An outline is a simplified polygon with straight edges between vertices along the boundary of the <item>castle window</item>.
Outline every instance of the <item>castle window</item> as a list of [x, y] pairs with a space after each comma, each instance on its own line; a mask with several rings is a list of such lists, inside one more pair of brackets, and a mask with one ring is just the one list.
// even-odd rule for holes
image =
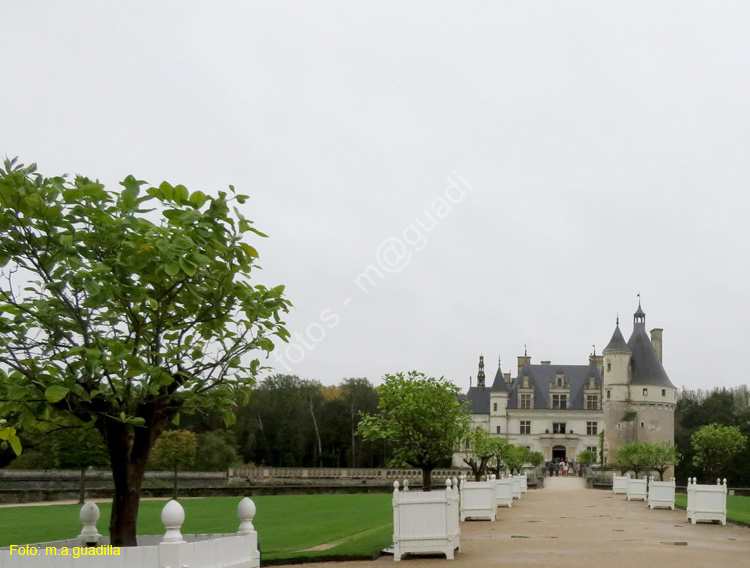
[[531, 434], [531, 421], [520, 421], [520, 434]]
[[553, 423], [553, 433], [556, 434], [564, 434], [566, 431], [566, 423]]
[[587, 435], [597, 435], [598, 433], [598, 425], [596, 421], [587, 421]]
[[662, 389], [662, 397], [665, 397], [666, 395], [666, 389]]
[[561, 377], [557, 377], [557, 383], [556, 385], [558, 388], [562, 388], [563, 386], [563, 378]]
[[607, 390], [607, 397], [608, 399], [611, 398], [611, 391], [609, 390]]
[[500, 426], [496, 426], [496, 433], [499, 434], [501, 433], [501, 428]]
[[587, 446], [586, 449], [587, 451], [591, 451], [592, 452], [597, 453], [597, 446]]
[[611, 361], [609, 360], [607, 360], [607, 370], [608, 372], [611, 371]]
[[645, 428], [645, 422], [641, 422], [640, 425], [640, 426], [642, 429]]
[[520, 408], [523, 409], [530, 409], [532, 408], [531, 401], [531, 394], [521, 394], [520, 397]]
[[589, 410], [597, 410], [598, 408], [598, 396], [596, 395], [587, 395], [586, 398], [586, 409]]
[[648, 396], [648, 390], [649, 389], [645, 388], [643, 390], [643, 396]]
[[493, 407], [493, 411], [497, 412], [496, 411], [498, 410], [497, 405], [497, 403], [494, 403]]
[[567, 395], [558, 395], [556, 394], [552, 396], [552, 409], [567, 409]]

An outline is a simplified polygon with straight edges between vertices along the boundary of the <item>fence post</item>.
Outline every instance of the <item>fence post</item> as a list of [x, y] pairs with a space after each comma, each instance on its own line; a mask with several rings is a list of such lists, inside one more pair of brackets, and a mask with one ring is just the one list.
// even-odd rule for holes
[[79, 544], [83, 547], [98, 544], [101, 537], [97, 529], [96, 524], [100, 517], [100, 512], [98, 506], [92, 502], [86, 502], [81, 508], [79, 515], [80, 520], [83, 524], [82, 530], [78, 537]]

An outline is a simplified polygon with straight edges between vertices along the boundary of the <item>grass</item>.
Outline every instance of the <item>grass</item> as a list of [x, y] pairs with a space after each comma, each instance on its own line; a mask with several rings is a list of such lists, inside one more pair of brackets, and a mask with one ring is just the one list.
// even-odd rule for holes
[[[730, 520], [750, 524], [750, 497], [731, 496], [727, 495], [727, 519]], [[687, 503], [687, 494], [677, 494], [675, 497], [675, 501], [676, 505], [686, 509]]]
[[[373, 557], [392, 542], [392, 511], [390, 494], [355, 494], [351, 495], [289, 495], [253, 497], [258, 511], [253, 522], [258, 534], [263, 560], [271, 560], [304, 557]], [[78, 505], [50, 505], [42, 506], [0, 508], [0, 546], [68, 539], [77, 536], [81, 528]], [[235, 532], [240, 524], [237, 515], [238, 497], [216, 497], [218, 498], [186, 499], [180, 501], [185, 510], [186, 519], [182, 529], [183, 534]], [[160, 514], [166, 500], [141, 501], [137, 534], [163, 534], [164, 528], [160, 520]], [[111, 504], [99, 503], [101, 516], [97, 526], [100, 533], [107, 535]], [[306, 549], [333, 544], [325, 550], [311, 551]]]

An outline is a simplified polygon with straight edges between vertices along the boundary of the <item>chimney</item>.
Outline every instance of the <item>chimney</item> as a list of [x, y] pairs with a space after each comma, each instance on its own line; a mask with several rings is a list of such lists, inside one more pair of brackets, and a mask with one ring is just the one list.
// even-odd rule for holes
[[549, 366], [551, 365], [551, 361], [547, 360], [548, 361], [540, 361], [540, 364], [545, 366]]
[[590, 355], [589, 359], [589, 363], [597, 368], [602, 377], [604, 373], [604, 360], [603, 355], [597, 355], [593, 354], [595, 355]]
[[663, 328], [656, 328], [651, 330], [651, 342], [654, 349], [659, 359], [660, 363], [662, 362], [662, 338]]
[[518, 356], [518, 375], [520, 378], [522, 368], [526, 365], [530, 365], [531, 357], [526, 355], [522, 356]]
[[506, 384], [510, 384], [511, 380], [511, 373], [509, 372], [505, 373], [503, 373], [503, 378]]

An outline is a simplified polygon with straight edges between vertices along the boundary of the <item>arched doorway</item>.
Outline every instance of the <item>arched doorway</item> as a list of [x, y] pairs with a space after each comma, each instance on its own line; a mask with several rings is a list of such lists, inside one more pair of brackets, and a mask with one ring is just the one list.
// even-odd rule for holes
[[566, 458], [566, 450], [565, 446], [557, 445], [552, 447], [552, 458], [553, 460], [557, 459], [561, 461]]

